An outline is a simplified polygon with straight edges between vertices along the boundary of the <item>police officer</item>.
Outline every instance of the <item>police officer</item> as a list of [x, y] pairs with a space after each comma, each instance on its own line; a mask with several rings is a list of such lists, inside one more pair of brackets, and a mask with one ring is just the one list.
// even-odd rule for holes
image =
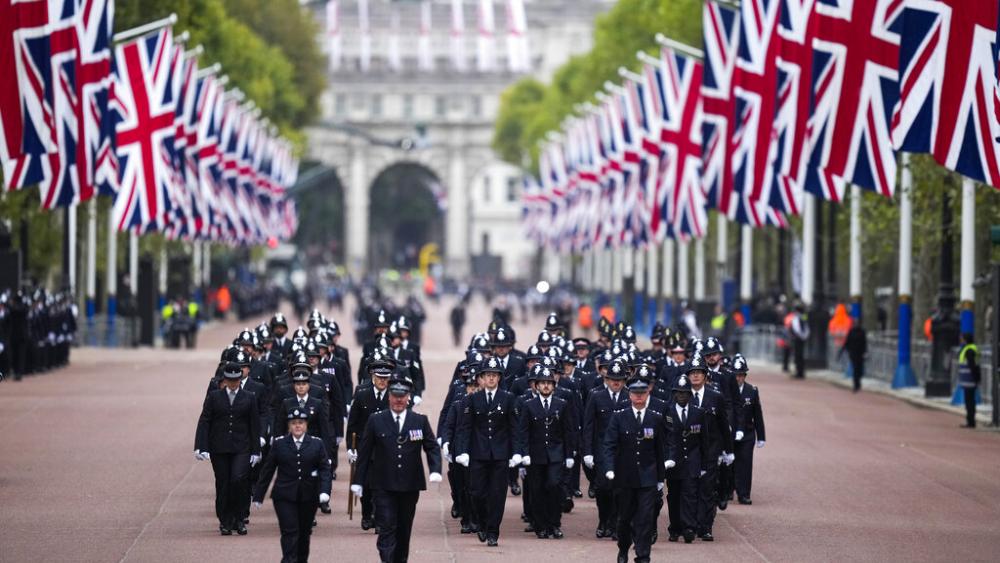
[[[387, 390], [390, 378], [394, 374], [395, 364], [376, 349], [371, 360], [365, 363], [367, 368], [369, 383], [357, 387], [355, 393], [347, 423], [348, 449], [348, 458], [351, 463], [355, 463], [358, 459], [358, 454], [354, 444], [364, 441], [364, 433], [369, 418], [373, 415], [388, 408], [388, 397]], [[376, 526], [374, 517], [375, 507], [372, 496], [361, 497], [362, 515], [361, 526], [364, 531]], [[368, 486], [363, 481], [361, 486]]]
[[718, 487], [719, 479], [719, 465], [732, 463], [733, 437], [726, 414], [723, 395], [706, 384], [707, 365], [700, 352], [695, 352], [690, 358], [687, 373], [692, 389], [692, 403], [704, 411], [706, 430], [709, 434], [704, 454], [718, 463], [710, 463], [707, 473], [701, 477], [699, 484], [698, 537], [704, 541], [715, 541], [712, 533], [719, 495]]
[[240, 535], [246, 535], [247, 531], [243, 521], [244, 499], [248, 496], [250, 468], [260, 461], [260, 448], [261, 424], [256, 396], [252, 392], [239, 389], [243, 376], [242, 369], [238, 364], [231, 362], [224, 367], [224, 379], [222, 388], [211, 390], [206, 397], [198, 423], [195, 439], [195, 457], [199, 460], [211, 460], [215, 476], [216, 494], [216, 513], [220, 523], [219, 527], [221, 535], [232, 535], [233, 529]]
[[636, 378], [629, 386], [630, 407], [613, 413], [603, 443], [602, 468], [605, 478], [613, 483], [618, 515], [617, 527], [618, 541], [618, 563], [627, 563], [629, 548], [634, 544], [636, 563], [648, 563], [655, 524], [655, 508], [658, 491], [662, 489], [665, 477], [666, 447], [662, 414], [648, 407], [648, 383]]
[[454, 446], [457, 462], [469, 468], [471, 477], [470, 490], [477, 511], [478, 539], [491, 547], [498, 546], [499, 529], [504, 513], [508, 479], [507, 470], [521, 464], [521, 456], [515, 453], [515, 440], [516, 419], [513, 395], [499, 388], [501, 375], [504, 370], [502, 360], [492, 356], [482, 367], [480, 373], [481, 389], [466, 398]]
[[441, 454], [428, 418], [424, 415], [408, 410], [412, 385], [406, 378], [395, 378], [389, 386], [389, 408], [369, 417], [358, 452], [358, 462], [351, 488], [354, 493], [364, 498], [365, 488], [362, 483], [369, 482], [371, 486], [367, 494], [375, 497], [378, 534], [377, 547], [381, 561], [385, 563], [405, 563], [408, 559], [410, 538], [419, 492], [426, 489], [421, 451], [426, 455], [430, 474], [428, 480], [433, 483], [441, 483]]
[[691, 385], [685, 374], [675, 380], [673, 388], [673, 399], [664, 417], [668, 434], [667, 439], [667, 499], [669, 522], [668, 527], [669, 541], [676, 542], [682, 534], [686, 543], [692, 543], [698, 523], [698, 486], [700, 477], [706, 473], [714, 462], [705, 454], [706, 440], [708, 433], [704, 421], [704, 410], [691, 404]]
[[[628, 376], [626, 367], [620, 362], [614, 362], [607, 370], [603, 385], [593, 389], [589, 395], [583, 418], [583, 427], [581, 443], [584, 464], [589, 468], [602, 468], [608, 465], [603, 458], [603, 440], [614, 412], [625, 408], [629, 405], [628, 392], [622, 389]], [[597, 538], [613, 537], [617, 536], [617, 512], [615, 506], [612, 483], [602, 471], [593, 471], [595, 493], [598, 515], [598, 524], [595, 534]]]
[[562, 478], [564, 468], [572, 468], [575, 463], [573, 455], [576, 449], [577, 427], [568, 402], [554, 395], [556, 382], [551, 369], [536, 364], [533, 372], [537, 396], [524, 403], [519, 415], [517, 444], [522, 463], [527, 469], [531, 493], [533, 526], [536, 536], [541, 539], [550, 538], [560, 539], [564, 537], [561, 527]]
[[739, 398], [735, 405], [736, 416], [741, 422], [744, 434], [735, 442], [734, 449], [735, 459], [734, 463], [735, 483], [735, 488], [739, 504], [752, 504], [751, 493], [754, 448], [762, 448], [765, 444], [765, 428], [758, 388], [746, 382], [748, 367], [746, 360], [739, 353], [733, 357], [732, 367], [738, 386]]
[[288, 434], [277, 437], [264, 463], [253, 493], [254, 508], [260, 508], [267, 490], [276, 471], [277, 475], [271, 494], [281, 533], [282, 563], [308, 563], [311, 533], [316, 512], [320, 503], [329, 502], [331, 491], [330, 457], [322, 440], [307, 433], [310, 414], [308, 410], [295, 407], [287, 413]]
[[449, 462], [448, 477], [453, 502], [451, 512], [452, 518], [460, 518], [460, 533], [465, 534], [478, 532], [478, 527], [473, 518], [473, 509], [468, 487], [469, 479], [468, 468], [456, 463], [450, 452], [450, 448], [456, 434], [459, 420], [462, 415], [462, 407], [465, 397], [474, 393], [478, 390], [478, 372], [482, 363], [482, 357], [476, 353], [478, 357], [467, 363], [463, 369], [462, 390], [455, 393], [447, 411], [440, 421], [439, 430], [439, 440], [442, 444], [442, 456]]

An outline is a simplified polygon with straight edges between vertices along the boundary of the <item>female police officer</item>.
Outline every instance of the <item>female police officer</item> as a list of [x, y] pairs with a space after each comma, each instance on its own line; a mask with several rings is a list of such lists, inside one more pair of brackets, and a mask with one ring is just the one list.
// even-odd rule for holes
[[294, 407], [287, 414], [289, 434], [276, 438], [263, 465], [259, 479], [253, 491], [253, 507], [259, 509], [272, 478], [277, 469], [277, 478], [271, 493], [281, 533], [282, 563], [304, 563], [308, 561], [311, 531], [316, 512], [320, 503], [329, 502], [331, 489], [331, 464], [326, 446], [322, 440], [307, 433], [309, 409]]

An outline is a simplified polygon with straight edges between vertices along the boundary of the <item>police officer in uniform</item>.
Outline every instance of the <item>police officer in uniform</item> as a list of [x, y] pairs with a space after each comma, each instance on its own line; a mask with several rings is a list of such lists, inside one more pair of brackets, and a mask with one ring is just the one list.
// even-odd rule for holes
[[[623, 387], [628, 376], [626, 367], [620, 362], [615, 362], [607, 369], [604, 384], [591, 390], [584, 413], [581, 446], [585, 466], [591, 468], [602, 468], [606, 466], [603, 457], [603, 441], [610, 421], [615, 411], [624, 409], [629, 405], [628, 393]], [[595, 534], [597, 538], [613, 537], [617, 535], [617, 517], [612, 484], [601, 471], [593, 471], [595, 494], [598, 513], [598, 524]]]
[[498, 545], [499, 529], [504, 513], [508, 480], [507, 470], [521, 464], [521, 456], [515, 453], [515, 431], [517, 422], [514, 405], [515, 399], [513, 395], [499, 388], [501, 375], [504, 369], [501, 359], [492, 356], [482, 367], [480, 373], [481, 389], [466, 398], [455, 442], [456, 462], [470, 468], [470, 492], [478, 514], [479, 540], [493, 547]]
[[733, 357], [732, 367], [738, 387], [739, 399], [735, 404], [736, 416], [741, 422], [744, 434], [735, 442], [734, 449], [735, 458], [734, 465], [736, 495], [740, 504], [752, 505], [751, 492], [754, 448], [762, 448], [765, 444], [765, 428], [758, 388], [746, 382], [748, 365], [744, 357], [738, 354]]
[[426, 490], [421, 452], [426, 455], [430, 474], [428, 480], [433, 483], [441, 483], [441, 454], [428, 418], [424, 415], [408, 410], [412, 386], [408, 379], [396, 378], [389, 384], [389, 408], [369, 417], [358, 452], [358, 462], [351, 490], [364, 499], [365, 489], [362, 483], [369, 482], [371, 486], [367, 494], [375, 497], [378, 534], [377, 547], [382, 563], [404, 563], [408, 560], [410, 539], [417, 501], [421, 490]]
[[698, 522], [698, 486], [700, 477], [706, 473], [714, 461], [704, 454], [708, 432], [704, 422], [704, 411], [691, 403], [691, 385], [685, 374], [674, 380], [673, 398], [664, 417], [668, 434], [667, 439], [667, 500], [669, 520], [668, 529], [669, 541], [676, 542], [682, 534], [686, 543], [691, 543], [694, 539]]
[[260, 509], [265, 494], [277, 470], [277, 476], [271, 494], [281, 533], [282, 563], [308, 563], [312, 527], [319, 504], [329, 502], [331, 490], [331, 473], [329, 455], [322, 439], [307, 434], [309, 410], [296, 407], [287, 413], [288, 434], [277, 437], [263, 465], [260, 477], [254, 489], [253, 499], [255, 508]]
[[[348, 448], [352, 448], [355, 441], [360, 444], [364, 439], [364, 433], [369, 418], [373, 415], [388, 408], [388, 387], [390, 379], [396, 369], [393, 362], [383, 356], [381, 352], [376, 351], [370, 361], [365, 362], [369, 379], [369, 383], [357, 387], [355, 393], [347, 424]], [[375, 526], [375, 508], [373, 496], [361, 497], [362, 515], [361, 528], [367, 530]], [[348, 449], [349, 462], [354, 463], [359, 459], [356, 449]], [[369, 485], [362, 481], [361, 486]]]
[[618, 563], [627, 563], [629, 550], [634, 543], [636, 563], [648, 563], [655, 524], [656, 499], [665, 479], [666, 448], [663, 415], [648, 407], [649, 400], [648, 383], [637, 378], [629, 386], [630, 407], [615, 412], [611, 419], [603, 442], [602, 469], [606, 479], [613, 483], [618, 514], [617, 530], [618, 538]]
[[691, 383], [693, 404], [704, 411], [706, 429], [709, 434], [704, 454], [718, 463], [710, 463], [707, 473], [701, 477], [699, 484], [698, 537], [704, 541], [715, 541], [712, 533], [718, 501], [719, 465], [732, 463], [733, 436], [726, 413], [723, 395], [706, 384], [707, 365], [700, 352], [696, 352], [691, 356], [687, 370], [687, 377]]
[[219, 527], [221, 535], [232, 535], [233, 529], [240, 535], [246, 535], [247, 531], [243, 521], [243, 512], [248, 494], [250, 469], [260, 461], [260, 451], [261, 424], [256, 396], [252, 392], [239, 389], [243, 375], [241, 366], [232, 362], [223, 367], [224, 382], [221, 388], [210, 391], [205, 399], [197, 427], [195, 439], [195, 457], [199, 460], [211, 460], [215, 476], [216, 494], [216, 513], [220, 523]]

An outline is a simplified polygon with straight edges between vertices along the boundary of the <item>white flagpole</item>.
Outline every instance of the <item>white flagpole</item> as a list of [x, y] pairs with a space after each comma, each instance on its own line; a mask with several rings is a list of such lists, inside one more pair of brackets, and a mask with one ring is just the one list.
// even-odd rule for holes
[[495, 64], [495, 39], [494, 34], [495, 28], [494, 21], [493, 0], [479, 0], [477, 46], [477, 70], [481, 72], [489, 72], [494, 70]]
[[850, 315], [856, 320], [860, 319], [861, 315], [862, 284], [861, 241], [861, 188], [851, 185], [850, 229], [849, 268], [849, 291], [851, 302]]
[[451, 27], [450, 38], [452, 63], [456, 71], [463, 72], [466, 70], [467, 66], [465, 51], [465, 38], [464, 34], [465, 26], [464, 19], [463, 0], [452, 0], [451, 7]]
[[718, 302], [722, 305], [724, 294], [724, 284], [727, 274], [728, 250], [728, 219], [724, 213], [717, 213], [717, 220], [716, 273], [718, 296]]
[[746, 316], [749, 309], [749, 304], [752, 298], [753, 266], [753, 228], [749, 225], [743, 225], [741, 228], [741, 263], [740, 296], [744, 311], [745, 318], [750, 319]]
[[962, 183], [962, 209], [960, 271], [960, 316], [961, 332], [966, 333], [974, 333], [974, 309], [975, 293], [974, 289], [975, 269], [975, 186], [972, 180], [963, 176]]
[[113, 332], [112, 330], [115, 323], [115, 317], [117, 313], [117, 278], [118, 274], [117, 269], [117, 231], [113, 215], [109, 209], [108, 220], [107, 261], [107, 293], [108, 297], [107, 310], [109, 329], [109, 335]]
[[662, 277], [661, 284], [661, 296], [664, 298], [665, 324], [671, 323], [673, 319], [673, 301], [675, 297], [675, 283], [674, 279], [675, 263], [675, 240], [671, 238], [664, 239], [663, 248]]
[[[68, 207], [67, 218], [68, 218], [66, 228], [68, 231], [68, 260], [69, 264], [68, 279], [69, 288], [76, 298], [77, 282], [77, 252], [76, 248], [77, 236], [77, 213], [78, 203], [73, 203]], [[74, 304], [79, 302], [74, 300]]]
[[118, 43], [153, 32], [165, 27], [174, 25], [178, 19], [176, 13], [171, 13], [169, 16], [134, 28], [117, 33], [113, 37], [113, 42]]
[[342, 63], [342, 37], [341, 33], [339, 4], [338, 0], [328, 0], [326, 7], [326, 31], [328, 40], [330, 71], [336, 71], [340, 70]]
[[679, 299], [684, 300], [688, 300], [690, 296], [689, 291], [689, 242], [681, 239], [678, 243], [678, 270], [677, 293]]
[[705, 263], [705, 251], [704, 238], [697, 238], [694, 242], [695, 255], [694, 268], [694, 290], [693, 297], [696, 302], [701, 302], [705, 300], [706, 294], [706, 281], [705, 276], [706, 272]]
[[129, 230], [129, 276], [130, 290], [134, 299], [136, 299], [138, 287], [138, 265], [139, 243], [138, 236], [133, 230]]
[[93, 329], [94, 325], [94, 317], [96, 313], [96, 277], [97, 245], [97, 218], [96, 199], [92, 199], [88, 202], [87, 209], [87, 232], [86, 293], [86, 315], [89, 328]]
[[360, 54], [359, 63], [361, 72], [366, 72], [370, 69], [371, 55], [371, 39], [369, 15], [369, 7], [368, 0], [359, 0], [358, 2], [360, 37]]
[[807, 307], [812, 305], [814, 297], [814, 289], [816, 238], [815, 228], [816, 218], [816, 197], [806, 192], [805, 197], [802, 226], [802, 239], [803, 243], [802, 254], [801, 302]]
[[913, 275], [912, 262], [912, 176], [910, 168], [910, 155], [903, 152], [901, 157], [900, 214], [898, 289], [898, 313], [897, 364], [892, 383], [893, 388], [914, 387], [918, 384], [911, 362], [912, 314], [912, 279]]

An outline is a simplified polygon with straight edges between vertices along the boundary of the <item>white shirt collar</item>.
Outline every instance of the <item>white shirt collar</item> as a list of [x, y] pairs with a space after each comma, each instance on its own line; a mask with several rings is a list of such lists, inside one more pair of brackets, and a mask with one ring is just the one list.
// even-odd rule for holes
[[392, 413], [394, 424], [397, 416], [399, 417], [401, 426], [405, 426], [405, 423], [407, 412], [405, 409], [400, 413], [398, 414], [390, 410], [391, 415]]
[[308, 393], [305, 395], [301, 395], [303, 396], [296, 395], [296, 400], [300, 402], [307, 401], [308, 399]]
[[643, 413], [647, 410], [645, 406], [643, 409], [636, 409], [633, 405], [632, 409], [634, 415], [638, 415], [644, 417]]
[[682, 416], [683, 411], [688, 407], [686, 406], [682, 406], [679, 404], [675, 404], [676, 409], [678, 416]]

